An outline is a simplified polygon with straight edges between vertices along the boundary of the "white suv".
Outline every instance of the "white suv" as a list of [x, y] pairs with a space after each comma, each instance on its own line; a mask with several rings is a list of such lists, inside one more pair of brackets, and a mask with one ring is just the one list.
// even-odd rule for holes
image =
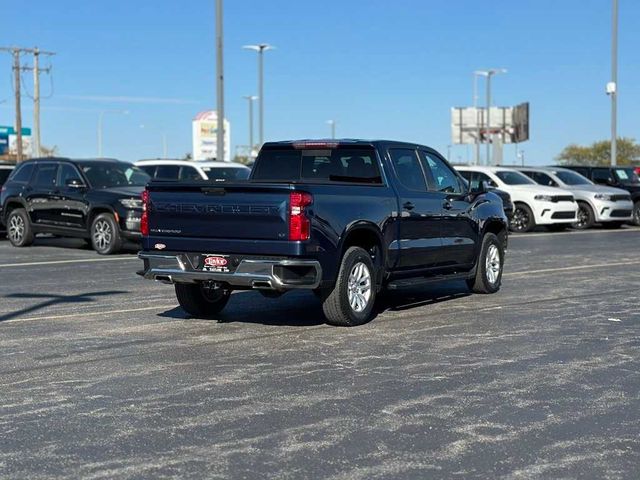
[[454, 167], [465, 177], [469, 176], [471, 172], [476, 172], [475, 177], [491, 186], [509, 193], [514, 204], [514, 212], [510, 224], [510, 229], [515, 232], [528, 232], [538, 225], [543, 225], [555, 230], [566, 228], [576, 221], [578, 206], [572, 194], [559, 188], [542, 186], [537, 184], [527, 176], [511, 168], [505, 167], [458, 166]]
[[189, 181], [196, 180], [211, 180], [216, 182], [242, 180], [246, 180], [251, 172], [251, 169], [242, 164], [233, 162], [211, 161], [164, 160], [158, 159], [156, 160], [140, 160], [134, 164], [150, 175], [152, 179], [163, 180]]

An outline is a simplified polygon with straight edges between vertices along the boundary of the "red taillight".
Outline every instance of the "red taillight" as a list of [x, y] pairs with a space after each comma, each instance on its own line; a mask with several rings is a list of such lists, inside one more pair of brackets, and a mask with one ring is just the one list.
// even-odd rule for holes
[[142, 213], [140, 223], [140, 229], [143, 236], [148, 236], [149, 234], [148, 213], [149, 193], [146, 189], [141, 193], [142, 205]]
[[313, 198], [311, 194], [304, 192], [290, 192], [290, 198], [289, 221], [289, 240], [296, 241], [302, 241], [310, 239], [310, 222], [305, 212], [305, 208], [313, 203]]

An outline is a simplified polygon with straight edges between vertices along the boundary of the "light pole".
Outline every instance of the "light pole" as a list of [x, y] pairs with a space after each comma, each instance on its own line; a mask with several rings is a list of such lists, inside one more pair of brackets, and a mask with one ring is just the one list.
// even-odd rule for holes
[[216, 85], [217, 107], [216, 150], [216, 160], [221, 161], [225, 161], [225, 131], [224, 92], [223, 54], [223, 0], [216, 0]]
[[491, 139], [490, 130], [491, 126], [490, 121], [491, 95], [491, 80], [492, 76], [502, 73], [507, 73], [506, 69], [501, 68], [497, 69], [476, 70], [475, 74], [486, 77], [486, 119], [485, 124], [487, 148], [486, 149], [486, 164], [490, 166], [491, 156], [490, 158], [491, 150]]
[[99, 113], [97, 131], [97, 142], [98, 158], [102, 158], [103, 154], [103, 118], [104, 114], [108, 113], [117, 114], [128, 115], [130, 111], [126, 110], [104, 110]]
[[263, 60], [264, 52], [276, 48], [266, 43], [262, 43], [260, 44], [243, 46], [244, 49], [248, 49], [256, 51], [258, 54], [258, 83], [259, 117], [259, 145], [262, 146], [264, 139], [264, 100], [263, 77]]
[[253, 103], [259, 96], [246, 95], [242, 97], [248, 101], [249, 113], [249, 147], [248, 160], [251, 160], [254, 146], [253, 139]]
[[618, 30], [618, 0], [612, 0], [612, 25], [611, 76], [611, 80], [607, 85], [607, 92], [611, 97], [611, 166], [617, 166], [617, 93], [617, 82]]
[[336, 138], [336, 121], [334, 120], [329, 120], [326, 122], [329, 126], [330, 124], [331, 134], [331, 138], [334, 139]]
[[475, 143], [474, 162], [477, 166], [480, 162], [480, 134], [481, 136], [480, 117], [478, 107], [478, 80], [479, 72], [475, 71], [473, 74], [473, 106], [475, 111], [476, 117], [476, 132]]

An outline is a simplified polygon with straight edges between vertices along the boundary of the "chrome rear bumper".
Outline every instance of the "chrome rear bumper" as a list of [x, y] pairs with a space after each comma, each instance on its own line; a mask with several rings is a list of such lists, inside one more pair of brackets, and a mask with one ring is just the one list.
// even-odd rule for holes
[[318, 261], [298, 259], [242, 259], [232, 273], [203, 271], [194, 265], [191, 258], [193, 254], [139, 252], [138, 257], [144, 261], [144, 270], [140, 273], [144, 278], [160, 281], [166, 283], [192, 283], [202, 281], [211, 281], [242, 289], [261, 289], [282, 291], [292, 289], [314, 289], [319, 287], [322, 277], [322, 270]]

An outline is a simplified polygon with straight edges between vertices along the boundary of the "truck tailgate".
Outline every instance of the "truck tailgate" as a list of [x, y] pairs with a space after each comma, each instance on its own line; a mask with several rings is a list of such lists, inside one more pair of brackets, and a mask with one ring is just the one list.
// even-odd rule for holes
[[149, 185], [149, 228], [151, 237], [184, 237], [208, 239], [267, 240], [288, 240], [288, 205], [291, 186], [284, 184], [228, 184], [222, 185], [208, 184], [180, 184], [176, 183], [164, 184], [157, 182]]

